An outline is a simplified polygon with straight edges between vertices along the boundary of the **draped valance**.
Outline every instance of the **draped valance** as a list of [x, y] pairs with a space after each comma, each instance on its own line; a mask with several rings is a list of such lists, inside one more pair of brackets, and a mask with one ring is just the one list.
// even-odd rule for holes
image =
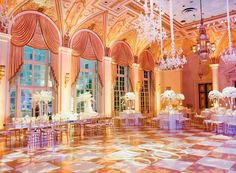
[[152, 72], [151, 75], [152, 82], [154, 91], [155, 89], [155, 71], [154, 73], [155, 65], [155, 61], [150, 51], [146, 50], [144, 50], [139, 56], [139, 57], [138, 61], [140, 65], [139, 76], [139, 80], [142, 84], [143, 83], [144, 77], [144, 71]]
[[42, 49], [49, 49], [51, 53], [51, 66], [54, 78], [57, 84], [58, 82], [58, 59], [59, 61], [58, 55], [60, 44], [60, 37], [58, 34], [57, 30], [53, 24], [49, 22], [47, 18], [38, 14], [24, 14], [26, 15], [19, 16], [16, 20], [11, 29], [11, 36], [12, 34], [11, 43], [10, 65], [9, 74], [9, 81], [13, 78], [20, 69], [20, 68], [23, 63], [23, 47], [27, 45], [35, 48]]
[[97, 60], [98, 64], [98, 75], [102, 88], [104, 83], [103, 81], [102, 72], [102, 62], [104, 54], [104, 48], [102, 43], [100, 39], [94, 33], [87, 31], [80, 31], [74, 38], [72, 41], [71, 46], [73, 50], [73, 54], [72, 63], [73, 67], [72, 68], [72, 80], [74, 84], [76, 80], [80, 71], [80, 65], [79, 61], [80, 57], [82, 57], [89, 60]]
[[129, 78], [131, 86], [131, 87], [134, 91], [134, 87], [133, 72], [132, 65], [134, 61], [134, 58], [131, 51], [130, 47], [124, 42], [120, 41], [120, 42], [115, 43], [111, 50], [111, 55], [113, 63], [112, 66], [112, 77], [113, 85], [115, 85], [117, 74], [117, 65], [123, 66], [125, 67], [129, 67]]

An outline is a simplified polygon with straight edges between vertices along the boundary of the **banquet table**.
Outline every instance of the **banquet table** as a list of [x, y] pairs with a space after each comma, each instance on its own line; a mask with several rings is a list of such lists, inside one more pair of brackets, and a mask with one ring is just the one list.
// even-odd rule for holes
[[142, 114], [138, 112], [132, 113], [120, 112], [119, 115], [120, 120], [121, 119], [125, 119], [125, 125], [128, 126], [129, 125], [128, 120], [129, 118], [133, 118], [134, 120], [134, 125], [138, 126], [139, 124], [140, 126], [139, 122], [139, 118], [143, 117], [142, 116]]
[[236, 116], [228, 115], [222, 115], [216, 114], [211, 116], [211, 120], [216, 121], [218, 121], [226, 123], [236, 123]]
[[179, 113], [177, 113], [171, 114], [168, 113], [164, 114], [159, 114], [160, 118], [160, 128], [163, 129], [176, 130], [177, 128], [177, 120], [179, 120], [183, 119], [183, 114]]

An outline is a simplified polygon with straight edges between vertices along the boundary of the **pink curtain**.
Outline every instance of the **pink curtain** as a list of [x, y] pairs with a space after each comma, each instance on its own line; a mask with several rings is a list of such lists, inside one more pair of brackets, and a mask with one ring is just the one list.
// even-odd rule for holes
[[37, 23], [37, 19], [35, 14], [28, 14], [26, 15], [20, 16], [16, 21], [13, 26], [11, 32], [12, 37], [11, 39], [11, 43], [15, 46], [22, 47], [28, 44], [32, 38], [35, 32], [35, 30]]
[[124, 43], [123, 42], [119, 42], [115, 44], [115, 45], [111, 50], [111, 55], [112, 59], [115, 64], [112, 65], [112, 77], [113, 85], [115, 85], [117, 74], [117, 65], [123, 66], [127, 67], [128, 66], [130, 67], [129, 74], [129, 79], [131, 83], [131, 87], [134, 91], [134, 85], [132, 71], [132, 64], [134, 61], [130, 48]]
[[34, 48], [41, 49], [46, 49], [44, 50], [48, 49], [47, 45], [45, 43], [44, 39], [42, 35], [41, 29], [39, 24], [37, 24], [34, 35], [33, 36], [33, 37], [27, 45]]
[[[102, 76], [102, 66], [103, 68], [102, 61], [104, 48], [103, 47], [100, 40], [92, 33], [87, 31], [83, 31], [78, 34], [73, 41], [72, 45], [73, 45], [72, 47], [75, 51], [78, 56], [90, 60], [97, 60], [98, 64], [98, 77], [102, 87], [103, 87], [104, 83], [104, 80]], [[74, 63], [73, 65], [75, 65]], [[74, 66], [73, 68], [75, 68]]]
[[124, 43], [120, 42], [118, 43], [112, 48], [111, 52], [111, 56], [113, 60], [113, 62], [117, 63], [118, 65], [125, 66], [131, 66], [134, 61], [130, 48]]
[[10, 63], [9, 70], [9, 80], [11, 81], [12, 79], [15, 75], [20, 69], [23, 64], [23, 47], [18, 47], [11, 44], [10, 60], [9, 65]]
[[58, 82], [58, 77], [59, 73], [58, 68], [58, 59], [59, 61], [58, 55], [59, 41], [60, 39], [54, 26], [45, 18], [36, 14], [27, 14], [19, 17], [14, 24], [11, 31], [12, 38], [11, 41], [11, 51], [10, 62], [9, 75], [9, 79], [12, 79], [20, 69], [20, 68], [23, 63], [23, 48], [26, 44], [34, 48], [43, 49], [49, 49], [52, 54], [51, 59], [52, 61], [51, 66], [55, 81]]
[[11, 32], [12, 37], [11, 40], [11, 48], [10, 59], [9, 76], [9, 80], [11, 80], [16, 74], [20, 69], [22, 64], [23, 64], [23, 46], [27, 45], [33, 37], [37, 23], [36, 19], [36, 15], [32, 14], [29, 14], [28, 17], [22, 16], [19, 17], [13, 26]]
[[60, 37], [59, 39], [58, 33], [56, 29], [45, 17], [41, 16], [39, 16], [39, 22], [43, 37], [45, 42], [47, 46], [50, 50], [52, 53], [57, 54], [58, 52], [59, 47], [60, 43], [59, 44], [60, 40]]
[[72, 85], [73, 85], [75, 84], [80, 72], [80, 57], [75, 54], [72, 54], [72, 70], [71, 68], [72, 72], [71, 70], [72, 80]]
[[146, 50], [142, 52], [139, 57], [139, 63], [141, 68], [145, 71], [151, 71], [153, 70], [155, 66], [155, 62], [153, 57], [151, 53], [148, 51]]
[[55, 54], [51, 52], [50, 56], [51, 54], [51, 68], [53, 77], [56, 83], [57, 85], [59, 81], [59, 72], [60, 66], [59, 68], [58, 58], [59, 60], [58, 54]]
[[129, 78], [132, 90], [135, 91], [135, 87], [134, 74], [133, 69], [131, 66], [129, 69]]
[[114, 87], [115, 85], [117, 74], [117, 64], [112, 64], [112, 81]]
[[143, 76], [144, 71], [147, 71], [152, 72], [151, 77], [152, 82], [154, 91], [156, 87], [155, 82], [155, 70], [154, 72], [155, 65], [155, 61], [152, 55], [148, 50], [145, 50], [140, 54], [139, 59], [139, 63], [142, 70], [141, 71], [143, 72], [140, 72], [140, 82], [143, 83]]

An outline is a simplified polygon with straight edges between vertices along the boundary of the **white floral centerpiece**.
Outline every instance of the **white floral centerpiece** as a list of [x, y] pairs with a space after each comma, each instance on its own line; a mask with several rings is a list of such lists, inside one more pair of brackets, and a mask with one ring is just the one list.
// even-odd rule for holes
[[163, 91], [165, 92], [161, 94], [161, 99], [163, 102], [167, 102], [168, 106], [167, 104], [166, 109], [169, 113], [172, 109], [172, 102], [176, 100], [177, 98], [177, 97], [176, 93], [172, 90], [165, 90], [167, 91]]
[[[33, 101], [37, 103], [38, 105], [39, 103], [39, 116], [43, 116], [43, 111], [44, 107], [42, 106], [45, 106], [47, 110], [48, 102], [52, 101], [53, 98], [50, 91], [43, 91], [42, 89], [42, 91], [34, 93], [32, 97]], [[47, 112], [46, 109], [45, 112]]]
[[185, 96], [181, 93], [177, 93], [179, 94], [176, 94], [176, 99], [180, 101], [181, 101], [185, 100]]
[[177, 97], [175, 92], [172, 90], [165, 90], [167, 91], [163, 91], [165, 92], [161, 94], [161, 100], [164, 101], [172, 101], [176, 100], [176, 96]]
[[51, 101], [52, 101], [53, 97], [52, 98], [51, 92], [47, 91], [42, 91], [40, 92], [36, 92], [35, 95], [34, 93], [32, 97], [33, 101], [38, 102], [42, 102], [47, 103]]
[[185, 100], [185, 96], [181, 93], [177, 93], [176, 95], [176, 99], [178, 104], [176, 108], [178, 108], [176, 109], [180, 111], [184, 111], [187, 109], [183, 106], [182, 105], [183, 100]]
[[231, 111], [232, 109], [233, 111], [234, 98], [236, 98], [236, 88], [234, 87], [227, 87], [222, 90], [223, 97], [227, 99], [229, 103]]
[[88, 116], [97, 116], [98, 114], [97, 112], [93, 111], [92, 105], [92, 101], [95, 102], [94, 98], [93, 98], [91, 93], [90, 92], [86, 92], [84, 93], [79, 96], [77, 101], [80, 103], [80, 102], [84, 102], [85, 106], [84, 107], [84, 112], [80, 113], [81, 117], [83, 117], [83, 119], [88, 118]]
[[73, 112], [66, 112], [58, 114], [52, 116], [52, 120], [53, 122], [66, 121], [74, 121], [78, 120], [78, 114]]
[[123, 104], [124, 103], [125, 103], [127, 107], [127, 111], [126, 109], [124, 112], [132, 112], [132, 110], [134, 103], [136, 97], [134, 92], [128, 92], [123, 96], [120, 98], [124, 100]]
[[124, 95], [126, 96], [121, 97], [124, 99], [128, 101], [134, 101], [135, 99], [135, 93], [133, 92], [128, 92]]
[[219, 100], [223, 98], [223, 94], [219, 91], [217, 90], [213, 90], [209, 92], [208, 97], [212, 102], [213, 100], [213, 104], [214, 108], [218, 108], [219, 106]]

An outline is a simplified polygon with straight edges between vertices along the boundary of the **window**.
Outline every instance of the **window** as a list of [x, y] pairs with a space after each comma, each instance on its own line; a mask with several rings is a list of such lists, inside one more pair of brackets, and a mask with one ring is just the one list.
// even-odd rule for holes
[[150, 83], [151, 73], [146, 71], [144, 71], [144, 79], [141, 92], [140, 95], [141, 93], [141, 113], [150, 113], [150, 90], [151, 92], [150, 85], [151, 87]]
[[[32, 96], [36, 91], [47, 90], [52, 91], [52, 83], [53, 83], [50, 72], [50, 56], [49, 51], [45, 50], [36, 49], [26, 46], [24, 49], [24, 63], [22, 66], [19, 76], [17, 74], [14, 80], [16, 82], [11, 86], [10, 95], [10, 116], [13, 117], [16, 115], [21, 117], [27, 115], [31, 116], [35, 116], [35, 109], [36, 105], [33, 104], [32, 100]], [[52, 103], [49, 103], [48, 107], [48, 111], [52, 113]]]
[[122, 100], [120, 98], [125, 95], [125, 93], [129, 91], [129, 87], [128, 72], [128, 67], [119, 66], [118, 64], [117, 69], [117, 73], [116, 82], [114, 90], [114, 107], [115, 115], [118, 116], [119, 112], [123, 111], [125, 108], [126, 110], [125, 105], [122, 105]]
[[13, 118], [15, 114], [16, 108], [15, 101], [16, 103], [16, 93], [15, 89], [11, 89], [10, 92], [10, 117]]
[[[86, 92], [90, 92], [94, 98], [95, 100], [95, 102], [93, 104], [93, 108], [97, 113], [98, 107], [98, 92], [97, 94], [98, 88], [98, 82], [97, 65], [97, 61], [86, 60], [86, 59], [81, 58], [80, 61], [80, 72], [78, 80], [76, 86], [76, 98], [77, 98], [82, 94]], [[84, 110], [84, 104], [83, 102], [79, 103], [75, 101], [76, 105], [76, 112], [83, 112]]]

